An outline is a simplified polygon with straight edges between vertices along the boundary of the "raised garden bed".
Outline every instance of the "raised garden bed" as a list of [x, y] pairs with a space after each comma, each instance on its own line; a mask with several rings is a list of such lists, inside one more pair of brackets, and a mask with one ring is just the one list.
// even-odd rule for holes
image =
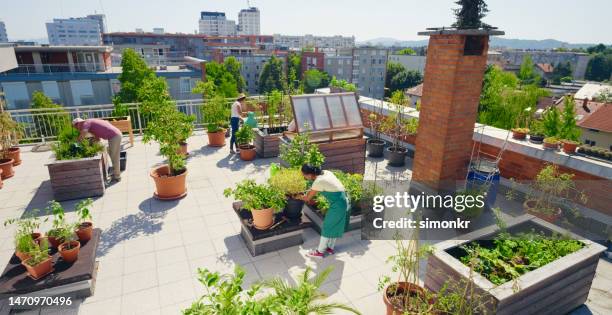
[[[321, 142], [317, 143], [319, 150], [325, 157], [325, 161], [322, 167], [327, 170], [336, 169], [347, 173], [364, 174], [365, 170], [366, 150], [366, 138], [358, 138], [356, 139], [336, 140], [329, 142]], [[281, 143], [289, 143], [289, 139], [285, 137], [280, 139]], [[281, 165], [288, 167], [288, 165], [285, 161], [281, 160]]]
[[[233, 202], [233, 209], [238, 216], [241, 222], [241, 236], [245, 242], [252, 256], [255, 256], [282, 249], [302, 244], [303, 240], [302, 234], [303, 230], [312, 226], [311, 222], [304, 214], [299, 221], [284, 220], [282, 213], [275, 213], [274, 224], [270, 229], [264, 230], [258, 230], [252, 224], [252, 216], [250, 211], [242, 208], [242, 202]], [[280, 224], [276, 224], [282, 221]]]
[[470, 268], [457, 259], [466, 253], [460, 246], [475, 242], [485, 247], [499, 233], [499, 229], [495, 226], [488, 227], [462, 236], [462, 240], [451, 240], [435, 245], [436, 249], [428, 259], [425, 287], [433, 291], [438, 291], [446, 280], [452, 280], [467, 279], [475, 285], [474, 290], [484, 301], [488, 301], [487, 307], [491, 313], [500, 314], [540, 314], [544, 312], [551, 314], [565, 314], [578, 307], [586, 301], [596, 270], [600, 255], [606, 248], [591, 241], [583, 239], [561, 228], [529, 215], [524, 215], [507, 222], [507, 231], [513, 235], [517, 233], [533, 231], [538, 232], [544, 232], [547, 236], [555, 233], [568, 236], [573, 239], [579, 240], [584, 246], [576, 251], [559, 258], [534, 270], [528, 272], [515, 279], [496, 286], [484, 276], [476, 272], [470, 272]]
[[90, 158], [77, 159], [73, 160], [60, 160], [47, 164], [50, 180], [54, 195], [54, 199], [59, 201], [91, 197], [102, 196], [105, 191], [105, 182], [104, 161], [102, 153]]
[[282, 127], [266, 128], [260, 128], [256, 130], [254, 143], [257, 154], [259, 157], [266, 158], [277, 157], [280, 152], [280, 139], [282, 136], [284, 131], [287, 131], [287, 126]]
[[114, 117], [109, 117], [103, 118], [101, 119], [109, 121], [112, 125], [119, 129], [122, 133], [128, 133], [130, 144], [132, 147], [134, 144], [134, 137], [132, 125], [130, 116], [118, 116]]
[[[9, 297], [70, 297], [73, 303], [78, 299], [91, 296], [94, 292], [97, 270], [96, 253], [101, 233], [100, 229], [94, 229], [90, 240], [82, 244], [78, 258], [73, 264], [69, 264], [63, 261], [57, 250], [52, 249], [50, 253], [52, 255], [54, 272], [38, 280], [33, 280], [28, 276], [25, 268], [14, 254], [9, 261], [0, 278], [0, 295], [4, 297], [0, 302], [0, 314], [8, 314], [14, 306], [10, 306], [8, 298]], [[20, 309], [28, 308], [21, 304]], [[32, 308], [36, 308], [35, 304]]]
[[[312, 222], [312, 228], [320, 234], [321, 233], [324, 217], [320, 210], [313, 206], [305, 204], [303, 210], [304, 215], [308, 217]], [[356, 230], [361, 228], [362, 224], [362, 213], [361, 208], [357, 207], [353, 207], [351, 210], [351, 215], [349, 220], [349, 224], [348, 231]]]

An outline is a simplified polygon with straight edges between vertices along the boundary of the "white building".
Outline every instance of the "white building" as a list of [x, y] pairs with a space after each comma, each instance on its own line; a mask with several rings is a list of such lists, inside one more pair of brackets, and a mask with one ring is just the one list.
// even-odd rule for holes
[[153, 28], [153, 32], [154, 34], [163, 35], [165, 33], [165, 29], [160, 27], [156, 27], [158, 28]]
[[199, 33], [204, 35], [217, 36], [227, 36], [236, 35], [236, 25], [235, 21], [231, 20], [227, 20], [224, 12], [212, 12], [202, 11], [201, 16], [199, 22]]
[[8, 38], [6, 30], [5, 23], [2, 21], [0, 21], [0, 43], [4, 42], [8, 42]]
[[403, 66], [408, 70], [412, 70], [417, 71], [423, 74], [425, 70], [426, 56], [410, 55], [398, 55], [392, 54], [394, 55], [389, 55], [389, 62], [399, 63]]
[[308, 34], [301, 36], [288, 35], [274, 34], [273, 37], [275, 46], [295, 50], [299, 50], [306, 47], [315, 47], [323, 49], [327, 48], [332, 49], [351, 48], [355, 47], [355, 36], [347, 37], [338, 35], [332, 36], [316, 36]]
[[251, 7], [247, 9], [243, 9], [239, 12], [238, 19], [238, 35], [260, 35], [260, 11], [255, 7]]
[[94, 46], [101, 45], [102, 41], [102, 33], [105, 29], [104, 22], [104, 15], [90, 15], [86, 17], [63, 19], [55, 19], [51, 22], [46, 23], [47, 32], [50, 45], [77, 45]]

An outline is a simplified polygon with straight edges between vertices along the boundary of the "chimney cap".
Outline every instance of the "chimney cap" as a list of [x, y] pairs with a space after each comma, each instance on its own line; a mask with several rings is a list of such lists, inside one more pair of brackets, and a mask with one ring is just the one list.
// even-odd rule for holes
[[439, 28], [429, 28], [425, 31], [418, 32], [418, 35], [424, 36], [437, 35], [461, 35], [482, 36], [498, 36], [505, 35], [505, 32], [500, 30], [494, 29], [464, 29], [448, 28], [443, 27]]

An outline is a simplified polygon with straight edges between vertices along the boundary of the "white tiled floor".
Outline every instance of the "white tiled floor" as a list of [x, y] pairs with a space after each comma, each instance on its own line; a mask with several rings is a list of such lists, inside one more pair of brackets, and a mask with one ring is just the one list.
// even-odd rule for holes
[[[304, 254], [318, 242], [319, 236], [312, 230], [305, 231], [305, 244], [255, 257], [249, 254], [239, 236], [240, 225], [231, 208], [232, 200], [222, 197], [222, 190], [245, 178], [265, 180], [269, 165], [277, 159], [259, 159], [252, 162], [244, 162], [228, 154], [228, 148], [213, 149], [206, 146], [206, 135], [197, 135], [189, 139], [190, 156], [188, 162], [188, 195], [179, 201], [163, 202], [152, 198], [154, 185], [149, 175], [150, 168], [162, 161], [155, 145], [146, 145], [137, 140], [136, 146], [128, 149], [128, 163], [121, 182], [108, 188], [104, 196], [94, 201], [94, 224], [104, 230], [98, 254], [99, 268], [95, 294], [73, 308], [71, 312], [83, 314], [178, 314], [203, 292], [203, 288], [197, 281], [197, 267], [226, 272], [232, 271], [234, 265], [241, 264], [247, 271], [246, 284], [271, 276], [293, 277], [309, 266], [319, 271], [329, 266], [335, 267], [322, 289], [335, 301], [348, 303], [368, 314], [381, 314], [384, 310], [381, 295], [377, 290], [378, 277], [391, 272], [384, 260], [395, 251], [390, 241], [360, 241], [358, 232], [347, 233], [338, 244], [338, 255], [315, 261]], [[25, 146], [22, 150], [23, 164], [16, 169], [16, 176], [6, 181], [0, 193], [0, 220], [21, 216], [26, 209], [41, 208], [52, 198], [45, 162], [51, 159], [51, 152], [33, 153]], [[372, 178], [375, 170], [380, 178], [410, 178], [411, 172], [407, 169], [387, 168], [384, 161], [377, 164], [368, 161], [366, 177]], [[7, 261], [13, 253], [12, 236], [14, 226], [0, 229], [0, 261]], [[608, 275], [612, 274], [610, 263], [602, 260], [600, 266]], [[76, 201], [62, 202], [70, 210]], [[602, 283], [604, 287], [610, 283], [609, 278]], [[34, 313], [47, 313], [43, 310]]]

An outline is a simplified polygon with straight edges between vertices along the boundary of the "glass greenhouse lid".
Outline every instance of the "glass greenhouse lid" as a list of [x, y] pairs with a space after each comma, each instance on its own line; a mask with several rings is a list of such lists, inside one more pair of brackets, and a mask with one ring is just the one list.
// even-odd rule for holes
[[314, 136], [318, 134], [339, 134], [338, 132], [357, 130], [360, 132], [351, 134], [359, 135], [364, 128], [358, 104], [355, 93], [350, 92], [348, 93], [318, 94], [295, 95], [291, 97], [292, 108], [296, 125], [299, 133], [310, 131]]

